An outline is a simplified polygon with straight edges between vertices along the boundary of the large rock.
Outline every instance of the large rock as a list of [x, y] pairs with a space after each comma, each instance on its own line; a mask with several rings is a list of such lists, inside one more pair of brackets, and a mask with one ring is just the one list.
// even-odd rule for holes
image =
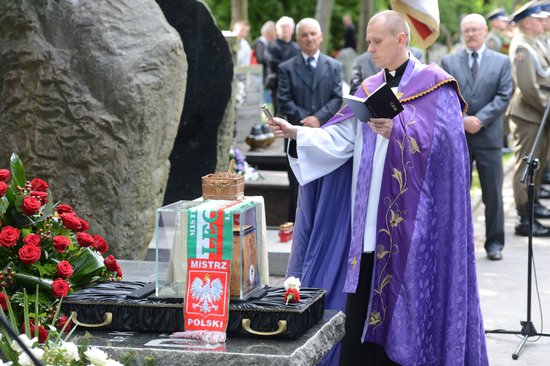
[[[164, 202], [168, 204], [184, 199], [193, 199], [201, 196], [201, 177], [215, 171], [218, 158], [218, 146], [222, 146], [228, 156], [231, 137], [227, 138], [227, 125], [221, 124], [231, 96], [233, 75], [233, 63], [228, 45], [205, 4], [195, 0], [157, 0], [168, 21], [179, 33], [183, 42], [189, 66], [186, 96], [180, 124], [173, 150], [170, 156], [171, 169]], [[231, 120], [230, 129], [235, 120]], [[234, 112], [228, 111], [227, 116]]]
[[161, 206], [169, 170], [169, 157], [177, 130], [185, 93], [187, 67], [185, 55], [180, 37], [167, 22], [154, 0], [100, 0], [88, 1], [68, 0], [46, 1], [0, 1], [0, 137], [0, 166], [8, 166], [11, 151], [17, 152], [23, 160], [29, 177], [41, 177], [50, 183], [55, 199], [73, 205], [79, 215], [90, 222], [92, 234], [105, 235], [115, 256], [132, 259], [143, 258], [152, 235], [156, 208]]

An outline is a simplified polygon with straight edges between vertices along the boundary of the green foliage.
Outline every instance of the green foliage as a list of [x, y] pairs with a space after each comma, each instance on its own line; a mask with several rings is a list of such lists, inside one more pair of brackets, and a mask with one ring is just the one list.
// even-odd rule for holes
[[79, 285], [81, 285], [93, 282], [102, 272], [105, 268], [103, 262], [103, 258], [101, 254], [88, 248], [84, 248], [79, 251], [73, 262], [73, 274], [71, 278], [72, 283]]
[[[40, 309], [45, 309], [51, 306], [52, 304], [51, 300], [47, 294], [38, 290], [34, 293], [26, 294], [28, 302], [39, 306]], [[11, 303], [15, 304], [19, 307], [23, 308], [25, 300], [25, 292], [16, 292], [11, 298]], [[44, 317], [48, 315], [44, 312], [37, 311], [35, 307], [35, 310], [32, 315], [36, 314], [40, 317]]]
[[12, 184], [13, 188], [21, 187], [25, 187], [26, 182], [26, 178], [22, 162], [17, 154], [13, 153], [10, 160], [10, 165], [12, 176]]
[[330, 37], [329, 41], [330, 43], [327, 47], [327, 53], [331, 54], [333, 50], [338, 50], [342, 48], [344, 44], [344, 27], [342, 20], [343, 15], [348, 14], [352, 17], [353, 22], [358, 32], [360, 13], [360, 3], [356, 0], [335, 0], [331, 17], [330, 26]]
[[39, 277], [53, 277], [56, 273], [56, 265], [52, 263], [48, 263], [42, 264], [38, 262], [39, 263], [35, 263], [33, 267], [38, 271], [39, 275]]
[[[316, 0], [304, 0], [300, 1], [290, 0], [248, 0], [249, 21], [251, 25], [251, 30], [249, 38], [250, 42], [260, 35], [260, 30], [263, 23], [268, 20], [277, 21], [281, 16], [286, 15], [292, 17], [296, 22], [305, 17], [315, 17]], [[460, 38], [459, 25], [461, 17], [470, 13], [479, 13], [483, 15], [498, 7], [504, 7], [509, 14], [513, 12], [513, 6], [522, 3], [516, 0], [439, 0], [440, 21], [443, 27], [447, 28], [452, 35], [454, 42], [458, 42]], [[331, 54], [335, 50], [339, 50], [343, 45], [344, 28], [341, 19], [344, 14], [350, 14], [357, 29], [358, 28], [360, 15], [360, 2], [365, 0], [333, 0], [333, 10], [331, 16], [330, 28], [329, 33], [324, 29], [325, 37], [328, 41], [327, 53]], [[211, 10], [215, 18], [219, 28], [225, 30], [230, 29], [231, 17], [231, 0], [204, 0]], [[390, 8], [389, 0], [372, 0], [374, 12]], [[441, 31], [440, 42], [445, 43], [444, 32]], [[365, 36], [358, 34], [358, 38]]]
[[146, 366], [156, 366], [157, 364], [155, 357], [152, 355], [146, 355], [144, 358], [144, 362]]

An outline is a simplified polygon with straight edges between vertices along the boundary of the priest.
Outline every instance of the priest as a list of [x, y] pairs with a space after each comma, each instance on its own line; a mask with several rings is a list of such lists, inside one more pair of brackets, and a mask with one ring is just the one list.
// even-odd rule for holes
[[456, 80], [436, 65], [423, 65], [407, 51], [410, 33], [406, 20], [397, 12], [385, 10], [372, 17], [367, 28], [368, 51], [381, 71], [363, 82], [356, 95], [365, 98], [384, 82], [388, 83], [404, 107], [403, 111], [394, 118], [375, 118], [360, 122], [346, 106], [320, 129], [295, 126], [278, 117], [270, 121], [270, 127], [277, 137], [290, 138], [297, 147], [288, 149], [296, 155], [289, 159], [301, 187], [294, 242], [287, 274], [302, 277], [302, 284], [328, 287], [328, 304], [337, 304], [345, 297], [346, 335], [342, 341], [340, 365], [372, 364], [377, 365], [488, 365], [488, 360], [476, 276], [472, 219], [469, 191], [469, 160], [462, 119], [466, 106], [460, 94]]

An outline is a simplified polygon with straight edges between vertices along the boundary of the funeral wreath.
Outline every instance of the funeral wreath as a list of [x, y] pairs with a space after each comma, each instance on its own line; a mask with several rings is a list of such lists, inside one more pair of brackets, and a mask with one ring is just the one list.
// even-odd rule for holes
[[[59, 300], [77, 289], [98, 281], [108, 281], [117, 280], [122, 277], [122, 271], [115, 258], [107, 253], [109, 248], [105, 239], [91, 231], [88, 222], [79, 216], [71, 206], [55, 201], [47, 182], [39, 178], [27, 179], [22, 162], [17, 154], [13, 154], [10, 161], [10, 169], [0, 169], [0, 302], [3, 313], [7, 312], [9, 302], [12, 322], [19, 332], [25, 332], [24, 311], [24, 294], [36, 307], [30, 310], [30, 327], [38, 330], [38, 342], [46, 340], [49, 330], [46, 326], [58, 311]], [[57, 326], [60, 330], [67, 318], [59, 314]]]

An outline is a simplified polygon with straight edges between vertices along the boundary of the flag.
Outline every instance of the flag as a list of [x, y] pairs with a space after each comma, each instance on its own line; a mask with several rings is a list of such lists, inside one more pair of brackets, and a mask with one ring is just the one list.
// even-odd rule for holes
[[411, 32], [416, 44], [421, 48], [425, 49], [435, 42], [439, 35], [439, 23], [440, 25], [438, 2], [437, 0], [390, 0], [391, 8], [396, 11], [404, 15], [409, 23], [411, 28]]

